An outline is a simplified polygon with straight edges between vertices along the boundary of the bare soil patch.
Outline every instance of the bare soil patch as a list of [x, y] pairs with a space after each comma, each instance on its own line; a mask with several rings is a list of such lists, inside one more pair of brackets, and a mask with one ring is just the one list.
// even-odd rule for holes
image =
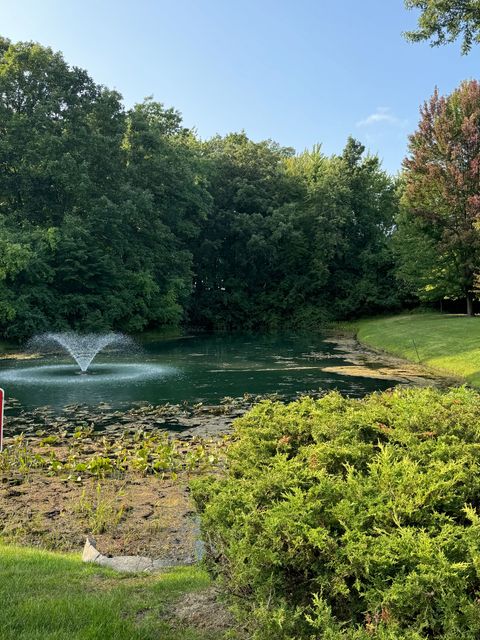
[[224, 603], [219, 600], [219, 595], [215, 587], [211, 587], [203, 591], [199, 592], [187, 593], [174, 603], [168, 613], [168, 615], [172, 622], [176, 621], [187, 627], [192, 627], [200, 630], [212, 632], [226, 632], [234, 626], [234, 618]]
[[174, 480], [157, 476], [130, 475], [121, 479], [108, 478], [102, 479], [85, 477], [79, 482], [69, 481], [56, 477], [49, 477], [42, 473], [30, 473], [28, 478], [20, 484], [5, 482], [0, 485], [0, 535], [5, 541], [57, 550], [81, 550], [87, 534], [93, 533], [104, 555], [145, 555], [157, 558], [172, 559], [173, 563], [191, 562], [195, 555], [196, 524], [187, 486], [189, 477], [178, 477]]

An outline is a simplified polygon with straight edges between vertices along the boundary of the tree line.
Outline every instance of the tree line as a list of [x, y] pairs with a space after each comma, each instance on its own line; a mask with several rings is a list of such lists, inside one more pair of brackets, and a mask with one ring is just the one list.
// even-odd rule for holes
[[[318, 146], [299, 154], [272, 141], [254, 142], [243, 132], [202, 140], [184, 125], [178, 112], [150, 99], [125, 110], [120, 94], [96, 83], [84, 70], [67, 65], [61, 54], [35, 43], [14, 43], [0, 38], [0, 336], [20, 341], [39, 331], [74, 328], [85, 331], [116, 329], [131, 332], [183, 324], [203, 329], [248, 330], [317, 328], [323, 321], [397, 309], [407, 300], [473, 296], [477, 254], [476, 201], [465, 200], [466, 187], [461, 175], [456, 183], [437, 158], [443, 151], [421, 140], [433, 130], [425, 124], [410, 140], [410, 157], [399, 180], [385, 173], [377, 157], [366, 154], [362, 144], [350, 137], [340, 155], [326, 156]], [[473, 208], [469, 220], [455, 213], [459, 227], [445, 225], [453, 200], [442, 209], [438, 207], [438, 190], [429, 187], [432, 179], [444, 184], [445, 197], [449, 188], [463, 191], [455, 206]], [[471, 109], [480, 105], [479, 85], [468, 83], [458, 90], [471, 96], [457, 101], [456, 137], [464, 132], [463, 117], [472, 122]], [[451, 114], [441, 115], [445, 99], [436, 97], [422, 118], [438, 121], [438, 134], [452, 122]], [[476, 120], [467, 145], [473, 163], [478, 162]]]

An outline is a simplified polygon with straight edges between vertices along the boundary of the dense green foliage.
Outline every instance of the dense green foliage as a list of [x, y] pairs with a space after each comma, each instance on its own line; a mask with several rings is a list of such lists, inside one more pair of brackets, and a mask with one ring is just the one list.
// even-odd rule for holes
[[316, 325], [326, 315], [350, 316], [397, 306], [389, 239], [397, 202], [393, 182], [382, 170], [376, 157], [366, 157], [362, 145], [350, 139], [342, 156], [325, 157], [317, 147], [298, 156], [270, 141], [255, 143], [243, 133], [202, 141], [184, 127], [177, 112], [149, 99], [127, 111], [119, 94], [95, 83], [84, 70], [69, 66], [60, 54], [33, 43], [13, 43], [0, 39], [0, 337], [22, 339], [38, 331], [73, 328], [90, 331], [111, 328], [136, 332], [149, 327], [178, 326], [182, 321], [207, 328], [256, 328]]
[[480, 467], [480, 396], [472, 390], [461, 388], [445, 392], [432, 389], [398, 389], [358, 400], [347, 399], [334, 392], [319, 400], [304, 398], [288, 405], [263, 401], [236, 423], [237, 442], [230, 447], [228, 475], [198, 482], [194, 492], [202, 515], [203, 535], [207, 545], [209, 567], [220, 578], [250, 626], [252, 638], [264, 640], [342, 640], [367, 640], [372, 637], [384, 640], [476, 640], [480, 635]]
[[472, 313], [476, 275], [480, 261], [480, 230], [478, 224], [480, 213], [480, 200], [478, 189], [480, 174], [480, 83], [472, 80], [461, 84], [451, 95], [444, 97], [435, 92], [431, 100], [424, 105], [417, 131], [410, 137], [409, 156], [404, 162], [403, 193], [403, 207], [398, 219], [397, 247], [400, 258], [399, 276], [424, 300], [467, 299], [467, 313]]
[[376, 157], [362, 158], [364, 147], [350, 138], [342, 156], [326, 158], [317, 147], [298, 156], [270, 142], [255, 144], [242, 134], [213, 139], [204, 146], [211, 168], [213, 207], [202, 228], [201, 241], [195, 254], [195, 263], [198, 276], [192, 302], [192, 316], [198, 324], [215, 327], [220, 323], [228, 328], [317, 324], [327, 308], [336, 315], [345, 316], [393, 307], [398, 303], [395, 294], [392, 257], [388, 247], [388, 233], [393, 223], [396, 201], [393, 182], [380, 168]]
[[452, 42], [463, 36], [462, 53], [466, 54], [470, 51], [472, 44], [480, 42], [480, 0], [404, 0], [407, 9], [417, 9], [421, 11], [418, 21], [418, 29], [405, 34], [408, 39], [414, 42], [431, 40], [432, 47]]
[[[4, 40], [0, 44], [0, 166], [0, 222], [2, 229], [0, 263], [0, 320], [3, 336], [21, 338], [39, 330], [71, 327], [102, 329], [115, 326], [138, 331], [150, 323], [175, 324], [182, 317], [183, 304], [191, 288], [191, 258], [182, 245], [192, 216], [201, 215], [203, 191], [184, 158], [187, 141], [177, 114], [147, 102], [125, 114], [118, 94], [95, 84], [83, 70], [69, 67], [60, 55], [33, 43], [13, 45]], [[145, 180], [161, 172], [161, 189], [152, 178], [146, 187]]]

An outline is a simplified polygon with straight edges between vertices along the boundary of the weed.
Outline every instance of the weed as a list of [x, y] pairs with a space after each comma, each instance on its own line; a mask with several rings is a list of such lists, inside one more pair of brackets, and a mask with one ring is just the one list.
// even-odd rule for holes
[[124, 496], [124, 491], [123, 487], [110, 497], [105, 497], [101, 484], [97, 483], [94, 495], [87, 495], [87, 490], [83, 490], [77, 509], [78, 513], [85, 517], [87, 521], [89, 530], [94, 534], [100, 534], [119, 525], [124, 515], [125, 507], [122, 503], [118, 504], [119, 500]]

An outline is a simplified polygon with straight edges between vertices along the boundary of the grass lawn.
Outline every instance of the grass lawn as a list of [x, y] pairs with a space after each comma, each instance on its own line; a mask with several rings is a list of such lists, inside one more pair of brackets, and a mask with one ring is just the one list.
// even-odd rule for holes
[[0, 544], [0, 636], [2, 640], [208, 640], [220, 638], [221, 634], [211, 634], [178, 625], [173, 629], [162, 614], [169, 605], [184, 594], [205, 590], [209, 584], [209, 578], [203, 570], [193, 567], [182, 567], [163, 574], [149, 575], [137, 575], [119, 574], [95, 565], [85, 565], [77, 555], [60, 554], [4, 545]]
[[406, 314], [389, 317], [363, 320], [357, 323], [357, 338], [362, 343], [428, 366], [462, 378], [473, 385], [480, 386], [480, 317], [472, 317], [434, 313], [420, 313], [416, 314]]

